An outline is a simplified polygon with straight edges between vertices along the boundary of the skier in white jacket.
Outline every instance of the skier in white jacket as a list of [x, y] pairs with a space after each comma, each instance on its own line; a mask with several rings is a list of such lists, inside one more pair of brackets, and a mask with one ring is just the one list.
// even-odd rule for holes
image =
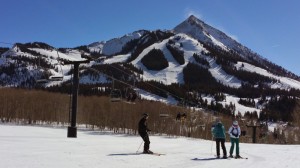
[[239, 126], [237, 121], [233, 121], [233, 124], [229, 129], [228, 133], [230, 134], [230, 139], [231, 143], [230, 154], [229, 152], [230, 156], [229, 157], [233, 158], [233, 155], [234, 145], [236, 145], [236, 156], [234, 157], [238, 158], [242, 158], [241, 157], [239, 154], [239, 138], [241, 134], [241, 130]]

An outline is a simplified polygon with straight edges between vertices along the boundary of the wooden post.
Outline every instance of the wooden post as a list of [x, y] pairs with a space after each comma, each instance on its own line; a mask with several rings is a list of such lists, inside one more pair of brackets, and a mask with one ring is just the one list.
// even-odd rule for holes
[[262, 127], [262, 125], [246, 125], [247, 127], [251, 127], [253, 129], [252, 136], [252, 142], [255, 143], [256, 143], [256, 128], [258, 127]]

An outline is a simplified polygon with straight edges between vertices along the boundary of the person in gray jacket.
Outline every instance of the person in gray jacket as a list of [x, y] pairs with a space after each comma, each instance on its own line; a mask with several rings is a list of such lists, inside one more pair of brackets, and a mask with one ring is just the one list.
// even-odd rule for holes
[[228, 132], [230, 136], [231, 146], [230, 150], [229, 157], [233, 158], [233, 154], [232, 156], [234, 150], [234, 146], [236, 146], [236, 156], [234, 157], [238, 158], [242, 158], [241, 157], [239, 154], [239, 138], [241, 134], [241, 130], [238, 124], [238, 121], [233, 121], [233, 123], [231, 127], [229, 128]]

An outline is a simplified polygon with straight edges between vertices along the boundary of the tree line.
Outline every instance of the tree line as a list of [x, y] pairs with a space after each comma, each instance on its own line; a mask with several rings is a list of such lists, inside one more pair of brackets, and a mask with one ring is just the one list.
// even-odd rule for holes
[[[133, 104], [126, 103], [121, 101], [116, 103], [111, 102], [109, 97], [105, 96], [79, 96], [78, 102], [77, 125], [84, 125], [89, 128], [103, 130], [107, 129], [116, 132], [120, 133], [137, 134], [137, 124], [143, 113], [147, 113], [150, 115], [149, 124], [153, 134], [164, 134], [172, 136], [181, 136], [200, 137], [200, 135], [208, 135], [210, 128], [204, 129], [198, 125], [204, 125], [203, 115], [202, 112], [196, 112], [182, 107], [172, 106], [167, 106], [166, 104], [154, 101], [139, 100]], [[69, 124], [70, 106], [70, 97], [68, 94], [54, 93], [46, 91], [30, 90], [20, 89], [4, 88], [0, 90], [0, 119], [2, 123], [11, 122], [21, 124], [45, 124], [66, 126]], [[178, 112], [185, 112], [188, 116], [185, 122], [178, 121], [174, 120]], [[159, 117], [163, 115], [161, 114], [170, 116], [166, 118]], [[209, 139], [211, 137], [205, 137]]]
[[[227, 130], [234, 120], [238, 120], [242, 129], [247, 132], [247, 136], [241, 138], [241, 142], [251, 142], [251, 130], [245, 126], [258, 119], [254, 118], [250, 119], [245, 118], [243, 119], [236, 116], [230, 116], [214, 111], [197, 110], [183, 106], [166, 105], [166, 104], [154, 101], [139, 100], [132, 104], [122, 102], [112, 103], [108, 96], [79, 96], [78, 102], [77, 125], [81, 127], [84, 126], [87, 128], [95, 130], [109, 130], [116, 133], [137, 134], [137, 124], [143, 113], [148, 113], [150, 116], [148, 124], [152, 134], [156, 134], [172, 136], [183, 136], [206, 139], [211, 139], [211, 128], [216, 118], [221, 118]], [[68, 126], [70, 117], [70, 98], [69, 94], [53, 93], [46, 91], [30, 90], [11, 88], [0, 88], [0, 121], [4, 123], [8, 122], [18, 124], [43, 125], [51, 125]], [[257, 130], [259, 143], [298, 143], [297, 138], [299, 134], [299, 130], [289, 127], [290, 130], [279, 130], [271, 133], [264, 129]], [[299, 114], [300, 104], [298, 100], [293, 115], [294, 120], [293, 125], [299, 127]], [[176, 116], [180, 113], [187, 113], [187, 118], [183, 120], [176, 120]], [[170, 116], [168, 117], [160, 117], [162, 116]]]

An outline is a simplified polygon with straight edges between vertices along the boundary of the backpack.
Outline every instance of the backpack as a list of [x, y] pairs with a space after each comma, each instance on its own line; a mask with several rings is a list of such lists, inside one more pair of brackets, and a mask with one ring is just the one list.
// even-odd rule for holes
[[[238, 132], [238, 128], [232, 127], [232, 129], [230, 133], [236, 137], [238, 137]], [[235, 128], [237, 130], [236, 133], [237, 131], [236, 135], [233, 131], [234, 131]]]

